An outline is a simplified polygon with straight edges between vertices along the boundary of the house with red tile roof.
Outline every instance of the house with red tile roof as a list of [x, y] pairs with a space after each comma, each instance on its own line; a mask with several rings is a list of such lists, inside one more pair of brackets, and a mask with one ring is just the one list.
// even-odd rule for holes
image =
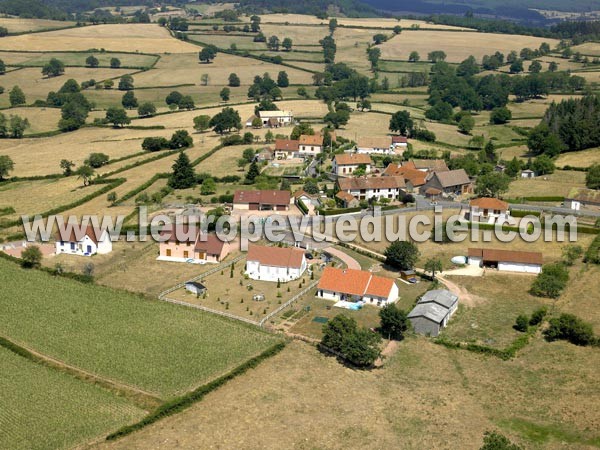
[[300, 140], [280, 139], [276, 139], [275, 143], [274, 158], [279, 160], [284, 159], [291, 159], [295, 157], [299, 157], [299, 148]]
[[510, 223], [511, 221], [509, 207], [508, 203], [497, 198], [483, 197], [471, 200], [469, 204], [470, 208], [466, 218], [469, 220], [474, 221], [492, 224], [497, 223]]
[[85, 229], [75, 226], [68, 228], [67, 227], [60, 229], [56, 237], [55, 250], [55, 254], [68, 254], [84, 256], [90, 256], [96, 254], [106, 254], [112, 252], [112, 243], [109, 233], [105, 230], [95, 228], [90, 224]]
[[405, 182], [407, 192], [413, 192], [421, 186], [425, 184], [427, 173], [422, 171], [394, 163], [388, 165], [382, 174], [382, 176], [403, 177]]
[[299, 139], [299, 154], [302, 156], [315, 156], [321, 153], [323, 149], [323, 136], [320, 134], [313, 135], [301, 135]]
[[290, 206], [293, 200], [289, 191], [277, 190], [239, 190], [234, 192], [233, 207], [234, 209], [245, 210], [263, 210], [284, 211], [289, 210]]
[[257, 245], [249, 245], [246, 261], [246, 269], [245, 273], [252, 279], [261, 281], [284, 282], [295, 280], [301, 277], [307, 267], [307, 263], [304, 250], [294, 247], [273, 247]]
[[366, 154], [350, 153], [336, 154], [332, 162], [332, 172], [339, 176], [351, 176], [353, 172], [361, 166], [365, 168], [365, 173], [370, 173], [374, 164], [370, 156]]
[[355, 178], [338, 178], [337, 183], [339, 190], [350, 194], [360, 200], [367, 200], [374, 199], [378, 200], [385, 198], [391, 200], [398, 199], [401, 194], [404, 194], [405, 185], [404, 178], [400, 177], [357, 177]]
[[193, 228], [186, 224], [166, 227], [160, 231], [159, 254], [156, 260], [163, 261], [197, 263], [195, 264], [214, 263], [218, 263], [224, 260], [230, 251], [230, 244], [219, 239], [216, 234], [210, 233], [205, 234], [200, 232], [200, 227]]
[[376, 305], [382, 307], [388, 304], [396, 302], [399, 296], [398, 287], [393, 279], [375, 275], [367, 271], [352, 269], [342, 269], [331, 267], [326, 267], [323, 272], [322, 276], [317, 287], [317, 297], [335, 301], [341, 301]]

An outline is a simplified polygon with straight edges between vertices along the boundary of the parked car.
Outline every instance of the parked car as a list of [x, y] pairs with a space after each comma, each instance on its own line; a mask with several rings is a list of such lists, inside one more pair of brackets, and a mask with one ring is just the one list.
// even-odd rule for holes
[[305, 258], [308, 260], [313, 260], [314, 258], [314, 257], [311, 252], [306, 252], [305, 254]]

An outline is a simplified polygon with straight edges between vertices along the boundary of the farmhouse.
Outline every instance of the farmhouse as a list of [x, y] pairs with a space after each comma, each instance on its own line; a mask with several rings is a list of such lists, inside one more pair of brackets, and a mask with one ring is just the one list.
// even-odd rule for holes
[[374, 163], [369, 155], [353, 153], [336, 154], [332, 162], [332, 172], [339, 176], [345, 176], [352, 175], [353, 172], [360, 167], [364, 167], [366, 173], [370, 173]]
[[344, 191], [339, 191], [336, 195], [336, 197], [341, 203], [344, 208], [355, 208], [359, 206], [360, 202], [356, 197], [349, 193]]
[[183, 224], [163, 228], [160, 232], [159, 255], [156, 259], [160, 261], [181, 262], [186, 262], [199, 264], [208, 263], [217, 263], [222, 261], [228, 254], [230, 250], [230, 244], [219, 239], [215, 234], [201, 234], [198, 226], [196, 230], [190, 229], [189, 225]]
[[317, 288], [317, 296], [328, 300], [349, 302], [382, 306], [395, 302], [398, 298], [398, 288], [393, 279], [378, 276], [374, 275], [370, 272], [352, 269], [341, 269], [330, 267], [326, 267], [323, 272], [322, 276]]
[[264, 281], [285, 282], [294, 280], [300, 278], [306, 269], [307, 265], [304, 250], [294, 247], [271, 247], [255, 245], [250, 245], [248, 251], [246, 261], [246, 273], [251, 279]]
[[532, 273], [536, 274], [542, 272], [543, 257], [541, 252], [535, 252], [515, 251], [494, 249], [468, 248], [468, 263], [475, 266], [496, 268], [500, 271], [507, 271], [528, 273]]
[[249, 128], [251, 127], [255, 127], [255, 123], [256, 119], [260, 119], [259, 117], [255, 115], [251, 115], [246, 121], [245, 123], [245, 127]]
[[405, 181], [406, 191], [412, 192], [416, 189], [425, 184], [426, 176], [427, 176], [426, 172], [400, 165], [401, 164], [389, 164], [381, 175], [385, 177], [389, 176], [394, 177], [403, 177]]
[[106, 254], [112, 252], [112, 242], [109, 233], [105, 230], [97, 229], [90, 225], [84, 230], [76, 230], [74, 226], [69, 230], [61, 229], [56, 238], [55, 249], [56, 255], [61, 253], [85, 256], [90, 256], [96, 254]]
[[489, 198], [486, 197], [482, 198], [478, 198], [470, 201], [470, 210], [467, 214], [468, 220], [487, 223], [489, 224], [500, 223], [505, 223], [510, 221], [510, 215], [509, 206], [507, 202], [494, 198]]
[[600, 207], [600, 190], [596, 190], [583, 188], [572, 188], [568, 195], [564, 200], [565, 207], [575, 210], [579, 210], [583, 207], [584, 208], [591, 206]]
[[285, 211], [289, 210], [292, 199], [289, 191], [275, 190], [261, 190], [249, 191], [239, 190], [235, 192], [233, 202], [233, 208], [241, 210], [264, 210]]
[[360, 154], [393, 154], [394, 150], [392, 146], [392, 141], [391, 137], [387, 136], [381, 137], [363, 137], [359, 138], [357, 144], [356, 148], [356, 152]]
[[322, 152], [323, 148], [323, 135], [301, 135], [299, 139], [299, 154], [302, 156], [315, 156]]
[[263, 123], [263, 127], [276, 128], [292, 125], [293, 121], [293, 113], [289, 111], [259, 111], [259, 117]]
[[355, 178], [338, 178], [337, 183], [339, 190], [347, 193], [360, 200], [365, 200], [374, 199], [379, 200], [383, 198], [391, 200], [397, 199], [402, 194], [404, 194], [405, 183], [403, 177], [359, 177]]
[[279, 160], [284, 159], [291, 159], [299, 156], [299, 140], [280, 139], [276, 139], [275, 146], [274, 154], [274, 158]]
[[449, 170], [446, 163], [443, 159], [431, 159], [433, 160], [425, 159], [411, 159], [411, 160], [403, 164], [404, 167], [421, 171], [426, 172], [441, 172]]
[[431, 173], [427, 176], [425, 184], [419, 188], [423, 194], [429, 188], [439, 189], [443, 194], [450, 195], [450, 194], [459, 195], [471, 193], [473, 189], [471, 180], [464, 169], [459, 169], [455, 170], [438, 172], [436, 171]]

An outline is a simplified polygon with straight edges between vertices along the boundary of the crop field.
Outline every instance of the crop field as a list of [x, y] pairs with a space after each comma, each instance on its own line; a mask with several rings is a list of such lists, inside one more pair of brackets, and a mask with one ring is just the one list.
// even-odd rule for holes
[[314, 62], [316, 63], [323, 62], [323, 56], [322, 52], [318, 52], [292, 51], [288, 52], [280, 51], [277, 52], [273, 51], [251, 51], [251, 54], [258, 56], [259, 55], [264, 55], [272, 57], [280, 56], [284, 61], [294, 64], [298, 62]]
[[42, 133], [52, 131], [58, 128], [57, 124], [60, 118], [60, 110], [55, 108], [47, 108], [23, 107], [21, 108], [13, 108], [2, 113], [8, 118], [12, 115], [17, 115], [28, 119], [30, 126], [25, 132], [25, 136], [31, 134]]
[[588, 42], [572, 47], [573, 52], [579, 52], [583, 55], [596, 56], [600, 56], [600, 45], [595, 42]]
[[[600, 361], [596, 351], [563, 343], [547, 344], [538, 338], [514, 360], [505, 362], [469, 353], [445, 349], [424, 338], [404, 340], [381, 371], [355, 371], [342, 368], [335, 360], [302, 343], [293, 342], [282, 352], [257, 368], [207, 396], [202, 403], [114, 443], [101, 444], [98, 448], [119, 449], [144, 449], [159, 441], [176, 440], [181, 449], [208, 446], [217, 441], [228, 447], [255, 449], [273, 447], [349, 448], [359, 446], [365, 448], [439, 448], [480, 448], [483, 432], [491, 429], [498, 430], [519, 444], [534, 448], [560, 449], [567, 441], [572, 448], [585, 448], [596, 443], [599, 435], [587, 426], [598, 418], [594, 406], [599, 400], [595, 386], [596, 368]], [[221, 432], [224, 420], [230, 425], [226, 436]], [[356, 392], [360, 393], [361, 408], [356, 408]], [[548, 361], [553, 361], [554, 370], [548, 371]], [[286, 424], [286, 433], [280, 433], [282, 424]], [[237, 404], [233, 412], [230, 404]], [[366, 417], [363, 410], [371, 411]]]
[[563, 171], [559, 170], [552, 174], [542, 176], [532, 179], [518, 179], [511, 183], [508, 191], [506, 197], [537, 196], [566, 196], [573, 187], [585, 187], [585, 173], [574, 171]]
[[[200, 86], [202, 74], [207, 74], [209, 78], [209, 86], [224, 86], [228, 84], [229, 73], [236, 73], [244, 86], [252, 84], [254, 76], [269, 73], [274, 80], [282, 69], [287, 72], [291, 83], [297, 84], [304, 83], [312, 83], [312, 73], [261, 61], [251, 58], [246, 58], [220, 53], [211, 64], [204, 64], [199, 62], [197, 53], [191, 54], [164, 55], [154, 69], [134, 75], [134, 82], [136, 87], [148, 87], [175, 86], [190, 83]], [[244, 94], [248, 91], [244, 89]]]
[[[32, 103], [36, 100], [46, 100], [48, 92], [53, 91], [58, 91], [63, 84], [69, 79], [74, 79], [79, 83], [92, 79], [99, 81], [110, 78], [115, 78], [131, 72], [131, 70], [123, 69], [119, 69], [99, 68], [95, 69], [79, 67], [68, 67], [63, 76], [47, 78], [42, 76], [40, 68], [25, 68], [8, 72], [0, 77], [0, 81], [8, 92], [13, 86], [18, 85], [23, 91], [26, 97], [27, 103]], [[9, 98], [7, 94], [0, 96], [0, 107], [9, 107]]]
[[345, 127], [337, 131], [338, 135], [355, 141], [357, 137], [362, 135], [365, 129], [369, 129], [369, 135], [374, 136], [381, 134], [389, 134], [389, 127], [390, 115], [380, 113], [360, 112], [352, 114], [348, 123]]
[[372, 43], [372, 37], [380, 31], [372, 29], [361, 29], [337, 28], [334, 34], [334, 38], [337, 45], [336, 60], [344, 62], [361, 73], [366, 75], [370, 73], [370, 65], [366, 53], [368, 45]]
[[[220, 374], [263, 350], [278, 339], [238, 324], [196, 311], [108, 289], [57, 278], [38, 272], [28, 272], [2, 260], [0, 274], [4, 291], [0, 308], [5, 319], [0, 326], [0, 333], [65, 362], [106, 377], [136, 386], [161, 396], [168, 397], [184, 392]], [[44, 323], [44, 327], [35, 326], [35, 322]]]
[[214, 45], [220, 48], [229, 49], [232, 44], [235, 44], [239, 50], [266, 50], [266, 43], [256, 42], [253, 41], [253, 36], [250, 35], [246, 36], [240, 36], [224, 34], [210, 33], [202, 34], [192, 33], [188, 35], [190, 41], [199, 43], [201, 44]]
[[538, 48], [542, 42], [547, 42], [552, 48], [559, 42], [555, 40], [533, 37], [487, 33], [463, 32], [431, 31], [406, 31], [384, 43], [380, 46], [383, 59], [407, 60], [410, 52], [415, 51], [419, 52], [422, 59], [426, 59], [429, 52], [437, 50], [442, 50], [446, 52], [448, 62], [459, 62], [472, 55], [479, 61], [484, 55], [500, 51], [506, 54], [513, 50], [520, 51], [523, 47]]
[[429, 73], [432, 66], [432, 63], [424, 61], [414, 62], [403, 61], [381, 60], [379, 63], [379, 70], [386, 72], [424, 72]]
[[133, 67], [150, 67], [159, 57], [154, 55], [146, 54], [107, 52], [65, 52], [43, 53], [22, 53], [0, 52], [0, 59], [4, 60], [6, 64], [10, 64], [26, 66], [41, 67], [47, 63], [52, 58], [56, 58], [63, 62], [66, 66], [78, 66], [85, 67], [87, 58], [92, 55], [98, 59], [99, 63], [99, 67], [110, 67], [110, 59], [117, 58], [120, 60], [122, 68]]
[[22, 33], [36, 31], [49, 30], [74, 26], [75, 22], [40, 19], [31, 19], [16, 17], [12, 18], [6, 17], [2, 17], [0, 20], [0, 26], [7, 28], [9, 33]]
[[120, 51], [150, 53], [160, 50], [161, 53], [182, 53], [198, 51], [198, 47], [171, 37], [166, 29], [160, 27], [156, 24], [112, 24], [110, 25], [97, 25], [18, 36], [9, 36], [1, 40], [0, 49], [9, 50], [48, 51], [85, 51], [90, 49], [103, 48], [108, 51]]
[[0, 427], [3, 431], [0, 435], [0, 447], [17, 450], [54, 448], [58, 449], [68, 448], [139, 419], [144, 415], [144, 411], [100, 388], [80, 381], [68, 375], [31, 362], [3, 348], [0, 348], [0, 364], [3, 374], [0, 384]]
[[314, 50], [318, 51], [321, 50], [319, 41], [329, 34], [328, 26], [315, 27], [315, 26], [286, 26], [265, 24], [261, 26], [261, 31], [268, 37], [274, 35], [278, 36], [281, 43], [284, 38], [291, 38], [294, 46], [311, 45], [315, 45]]
[[200, 163], [197, 167], [197, 172], [205, 172], [217, 177], [222, 177], [227, 175], [238, 174], [243, 178], [245, 171], [239, 171], [237, 164], [238, 161], [242, 156], [244, 149], [251, 148], [257, 151], [259, 147], [251, 145], [244, 145], [242, 146], [229, 146], [221, 149], [213, 155]]

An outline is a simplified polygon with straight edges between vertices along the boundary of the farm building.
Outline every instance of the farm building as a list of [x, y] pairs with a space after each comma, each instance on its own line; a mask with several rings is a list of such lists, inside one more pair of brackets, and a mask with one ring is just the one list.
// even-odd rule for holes
[[404, 270], [400, 271], [400, 278], [403, 280], [408, 281], [413, 283], [417, 281], [416, 276], [416, 274], [414, 270]]
[[185, 288], [187, 291], [197, 295], [203, 295], [207, 290], [207, 288], [202, 284], [198, 282], [195, 282], [189, 281], [185, 283]]
[[248, 251], [246, 261], [246, 269], [245, 273], [252, 279], [257, 280], [278, 282], [276, 281], [287, 282], [300, 278], [306, 269], [307, 265], [304, 250], [294, 247], [271, 247], [255, 245], [250, 245]]
[[468, 263], [475, 266], [496, 268], [500, 271], [507, 271], [528, 273], [532, 273], [536, 274], [542, 272], [543, 257], [541, 252], [535, 252], [515, 251], [494, 249], [468, 248]]
[[404, 163], [403, 166], [410, 169], [418, 170], [424, 172], [440, 172], [449, 171], [448, 167], [446, 163], [443, 159], [412, 159], [409, 161]]
[[370, 272], [352, 269], [341, 269], [330, 267], [326, 267], [323, 272], [322, 277], [317, 288], [317, 296], [329, 300], [368, 304], [383, 306], [397, 301], [398, 297], [398, 288], [393, 279], [378, 276], [374, 275]]
[[521, 178], [535, 178], [535, 172], [529, 169], [527, 169], [521, 171]]
[[299, 139], [299, 154], [302, 156], [315, 156], [321, 153], [323, 149], [323, 135], [301, 135]]
[[405, 181], [406, 191], [411, 192], [425, 184], [426, 178], [426, 172], [425, 172], [398, 164], [389, 164], [383, 172], [381, 176], [388, 177], [388, 176], [395, 177], [403, 177]]
[[392, 136], [392, 146], [394, 150], [399, 149], [402, 151], [408, 147], [408, 138], [405, 136]]
[[379, 200], [383, 198], [391, 200], [397, 199], [402, 194], [404, 194], [405, 183], [403, 177], [359, 177], [355, 178], [340, 178], [336, 181], [340, 191], [350, 194], [360, 200], [368, 200], [373, 198]]
[[355, 208], [359, 206], [360, 205], [360, 201], [350, 193], [344, 191], [340, 191], [336, 194], [336, 198], [339, 199], [342, 204], [343, 208]]
[[217, 263], [222, 261], [228, 254], [230, 250], [230, 244], [218, 238], [216, 234], [200, 234], [200, 226], [193, 230], [186, 224], [182, 224], [175, 227], [165, 227], [160, 231], [159, 254], [156, 260], [163, 261], [178, 262], [201, 263]]
[[259, 111], [259, 117], [262, 122], [264, 127], [275, 128], [292, 125], [294, 120], [293, 117], [293, 113], [289, 111]]
[[509, 207], [508, 203], [496, 198], [483, 197], [471, 200], [469, 204], [470, 210], [467, 214], [467, 218], [472, 221], [481, 222], [492, 224], [499, 223], [506, 223], [511, 221]]
[[394, 154], [394, 150], [392, 146], [392, 141], [391, 137], [387, 136], [381, 137], [363, 137], [359, 138], [356, 147], [356, 152], [359, 154], [381, 154], [385, 155], [390, 154]]
[[449, 316], [452, 316], [458, 307], [458, 296], [447, 290], [443, 289], [437, 289], [428, 291], [419, 299], [418, 304], [427, 304], [431, 303], [439, 305], [449, 310]]
[[471, 193], [473, 189], [472, 183], [468, 175], [464, 169], [456, 169], [458, 170], [445, 171], [437, 172], [439, 171], [432, 172], [427, 176], [425, 184], [420, 189], [423, 194], [428, 188], [433, 188], [441, 190], [443, 194], [450, 195], [450, 194], [459, 195]]
[[410, 312], [407, 316], [411, 323], [416, 333], [436, 337], [438, 336], [442, 328], [446, 326], [449, 319], [449, 310], [439, 304], [433, 303], [418, 303]]
[[579, 210], [583, 207], [584, 208], [591, 206], [596, 207], [600, 207], [600, 190], [596, 190], [583, 188], [572, 188], [568, 195], [564, 200], [565, 207], [575, 210]]
[[234, 193], [233, 205], [234, 209], [245, 210], [264, 210], [285, 211], [289, 210], [292, 199], [289, 191], [275, 190], [265, 190], [247, 191], [239, 190]]
[[84, 230], [71, 227], [69, 230], [61, 229], [57, 235], [55, 244], [56, 250], [56, 254], [68, 254], [84, 256], [90, 256], [96, 254], [106, 254], [112, 252], [112, 242], [109, 233], [105, 230], [97, 229], [90, 225]]
[[352, 153], [346, 154], [339, 154], [334, 156], [332, 163], [332, 172], [339, 176], [346, 176], [351, 175], [357, 169], [363, 165], [365, 169], [365, 173], [370, 173], [371, 169], [374, 164], [370, 156], [369, 155]]

